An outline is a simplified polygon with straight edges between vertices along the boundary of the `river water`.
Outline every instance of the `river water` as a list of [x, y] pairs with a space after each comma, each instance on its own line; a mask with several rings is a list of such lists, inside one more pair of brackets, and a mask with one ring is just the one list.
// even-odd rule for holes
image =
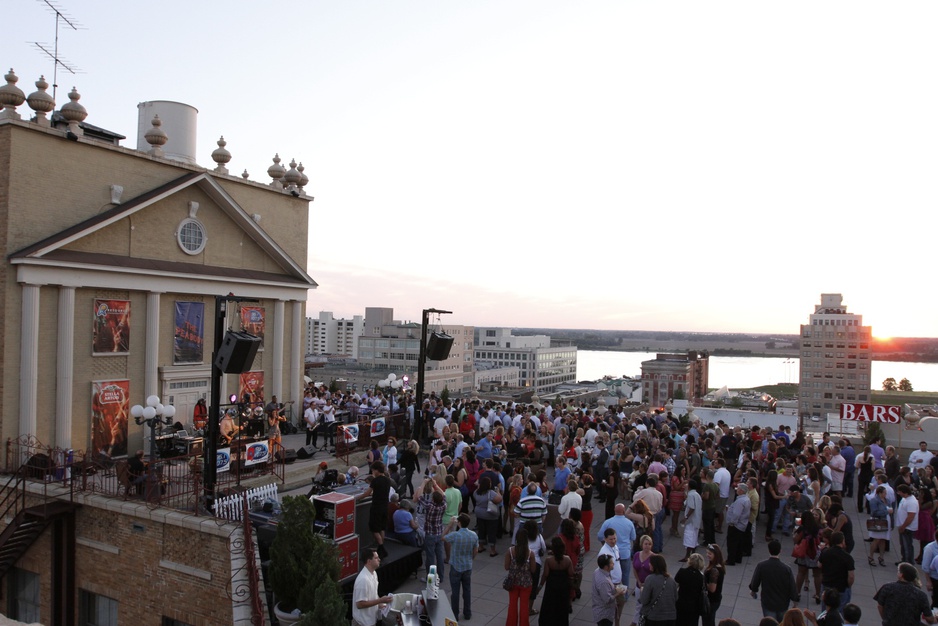
[[[799, 359], [795, 358], [710, 356], [709, 384], [710, 388], [718, 388], [725, 385], [732, 389], [745, 388], [782, 383], [798, 383]], [[577, 380], [597, 380], [605, 375], [638, 377], [641, 373], [641, 362], [655, 358], [655, 352], [631, 352], [579, 350], [577, 354]], [[873, 360], [871, 374], [871, 388], [882, 389], [882, 381], [891, 376], [897, 381], [907, 377], [916, 391], [938, 391], [938, 363], [926, 363], [882, 361]]]

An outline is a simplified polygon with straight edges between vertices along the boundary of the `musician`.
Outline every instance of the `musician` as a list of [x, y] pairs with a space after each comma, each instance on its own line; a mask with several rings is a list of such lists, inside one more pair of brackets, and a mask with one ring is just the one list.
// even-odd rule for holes
[[270, 444], [271, 453], [275, 453], [277, 448], [282, 448], [282, 437], [280, 429], [280, 423], [285, 421], [285, 417], [280, 415], [279, 409], [275, 409], [270, 412], [268, 419], [268, 430], [267, 434]]
[[219, 429], [221, 442], [224, 446], [230, 444], [234, 436], [237, 432], [239, 428], [235, 425], [233, 417], [235, 413], [235, 409], [230, 409], [224, 413], [219, 424]]
[[273, 395], [270, 402], [265, 406], [265, 412], [269, 418], [271, 414], [275, 411], [282, 409], [282, 405], [278, 403], [277, 395]]
[[195, 428], [200, 430], [204, 429], [207, 423], [207, 408], [205, 399], [202, 398], [197, 401], [193, 411], [193, 424]]
[[326, 435], [327, 435], [330, 446], [335, 446], [335, 425], [336, 419], [335, 408], [332, 400], [330, 397], [326, 402], [322, 409], [323, 422]]
[[320, 414], [315, 405], [312, 403], [307, 406], [304, 412], [304, 421], [306, 425], [306, 445], [310, 445], [311, 442], [314, 447], [318, 446], [318, 430], [320, 419]]

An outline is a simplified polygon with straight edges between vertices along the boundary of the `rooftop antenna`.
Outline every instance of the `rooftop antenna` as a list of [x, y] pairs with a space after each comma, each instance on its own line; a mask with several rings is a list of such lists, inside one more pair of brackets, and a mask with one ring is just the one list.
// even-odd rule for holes
[[77, 30], [85, 28], [75, 20], [66, 14], [55, 4], [49, 0], [37, 0], [42, 4], [52, 13], [55, 15], [55, 39], [54, 46], [50, 51], [50, 46], [44, 42], [32, 42], [34, 46], [54, 61], [53, 82], [53, 99], [56, 99], [57, 81], [57, 73], [60, 66], [65, 70], [74, 75], [82, 72], [79, 68], [60, 56], [58, 51], [59, 45], [59, 33], [60, 25], [64, 24], [74, 30]]

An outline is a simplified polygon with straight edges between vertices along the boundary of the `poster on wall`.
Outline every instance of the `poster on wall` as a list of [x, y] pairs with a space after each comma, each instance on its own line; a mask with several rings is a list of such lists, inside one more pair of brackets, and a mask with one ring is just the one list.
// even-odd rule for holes
[[264, 403], [264, 371], [252, 371], [239, 374], [239, 391], [238, 396], [241, 402], [250, 403]]
[[119, 380], [117, 381], [101, 381], [92, 383], [92, 443], [95, 453], [103, 452], [112, 457], [126, 456], [128, 452], [127, 446], [129, 410], [129, 380]]
[[176, 301], [175, 306], [175, 324], [173, 354], [173, 364], [181, 364], [202, 363], [203, 359], [204, 331], [204, 304], [199, 302], [184, 302]]
[[92, 351], [94, 355], [125, 355], [129, 353], [130, 341], [130, 302], [126, 300], [114, 300], [94, 299], [93, 347]]
[[264, 307], [250, 306], [241, 306], [241, 322], [242, 330], [259, 337], [261, 341], [259, 349], [263, 349], [264, 345], [265, 323], [265, 311]]

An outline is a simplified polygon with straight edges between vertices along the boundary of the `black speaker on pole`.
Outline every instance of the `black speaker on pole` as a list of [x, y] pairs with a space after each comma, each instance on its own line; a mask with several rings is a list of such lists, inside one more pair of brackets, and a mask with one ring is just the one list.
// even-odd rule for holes
[[250, 371], [256, 354], [261, 342], [259, 337], [243, 332], [228, 331], [225, 335], [214, 364], [224, 373], [241, 373]]
[[454, 341], [453, 337], [443, 332], [438, 331], [431, 334], [427, 346], [427, 358], [430, 360], [441, 361], [447, 359]]

